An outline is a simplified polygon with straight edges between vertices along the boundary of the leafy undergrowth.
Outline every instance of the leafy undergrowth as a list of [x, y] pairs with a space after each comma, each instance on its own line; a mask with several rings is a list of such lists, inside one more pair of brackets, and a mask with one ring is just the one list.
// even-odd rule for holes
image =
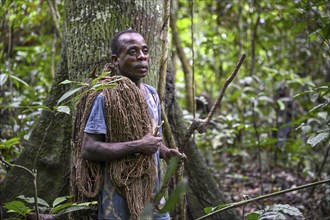
[[[297, 171], [279, 167], [273, 168], [264, 168], [261, 173], [256, 164], [257, 159], [248, 163], [246, 162], [242, 163], [235, 161], [227, 163], [225, 167], [219, 168], [216, 172], [215, 178], [219, 184], [220, 188], [226, 195], [229, 203], [241, 201], [246, 199], [258, 197], [263, 194], [267, 194], [318, 181], [310, 176], [305, 176], [295, 173]], [[291, 192], [263, 200], [237, 208], [236, 209], [240, 216], [245, 216], [249, 213], [259, 210], [263, 210], [267, 206], [271, 206], [275, 204], [286, 204], [298, 208], [304, 217], [302, 218], [288, 216], [286, 219], [304, 219], [308, 220], [325, 219], [330, 219], [330, 184], [324, 184], [314, 187]], [[328, 174], [323, 173], [321, 179], [326, 179], [330, 178]], [[261, 193], [262, 184], [264, 192]], [[260, 175], [263, 177], [261, 181]]]

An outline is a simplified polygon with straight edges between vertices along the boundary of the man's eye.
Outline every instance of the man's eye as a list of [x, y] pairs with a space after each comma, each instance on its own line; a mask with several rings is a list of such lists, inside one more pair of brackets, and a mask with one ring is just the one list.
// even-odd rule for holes
[[137, 50], [133, 49], [129, 51], [129, 54], [132, 55], [136, 55], [136, 51]]
[[146, 48], [144, 48], [143, 51], [144, 54], [148, 54], [148, 49]]

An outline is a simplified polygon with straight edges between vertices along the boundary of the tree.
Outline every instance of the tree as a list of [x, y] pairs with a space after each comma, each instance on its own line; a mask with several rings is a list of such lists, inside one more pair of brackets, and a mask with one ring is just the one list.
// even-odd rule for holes
[[[66, 79], [74, 81], [84, 81], [96, 65], [99, 71], [109, 59], [111, 54], [110, 47], [110, 41], [115, 32], [128, 28], [134, 28], [144, 36], [151, 50], [151, 67], [147, 82], [155, 86], [158, 79], [157, 73], [160, 65], [158, 58], [161, 52], [159, 41], [163, 25], [163, 0], [151, 1], [141, 0], [128, 2], [114, 1], [109, 2], [79, 1], [67, 0], [65, 4], [65, 29], [63, 36], [61, 60], [49, 95], [45, 103], [52, 110], [63, 93], [68, 90], [68, 86], [59, 84]], [[43, 112], [22, 153], [15, 163], [38, 171], [38, 195], [49, 202], [58, 196], [68, 194], [69, 162], [71, 133], [73, 117], [53, 110]], [[187, 148], [186, 153], [192, 160], [188, 160], [186, 168], [190, 183], [188, 198], [189, 209], [193, 219], [203, 214], [203, 207], [215, 205], [225, 201], [213, 179], [207, 171], [206, 166], [193, 143]], [[21, 194], [32, 195], [32, 183], [23, 171], [18, 169], [13, 169], [1, 185], [0, 201], [8, 201]], [[176, 102], [170, 110], [170, 119], [175, 136], [179, 144], [185, 128], [181, 115], [181, 110]], [[235, 215], [231, 213], [226, 215], [225, 219], [235, 219]]]

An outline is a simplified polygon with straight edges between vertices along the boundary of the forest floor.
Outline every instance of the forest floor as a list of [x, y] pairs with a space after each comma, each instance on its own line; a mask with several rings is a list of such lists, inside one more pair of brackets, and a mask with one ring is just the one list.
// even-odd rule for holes
[[[225, 167], [219, 168], [216, 172], [216, 179], [220, 185], [220, 189], [224, 192], [228, 199], [228, 202], [236, 202], [283, 190], [318, 181], [312, 174], [307, 175], [297, 174], [296, 170], [281, 167], [269, 168], [264, 168], [260, 173], [260, 169], [257, 165], [256, 159], [248, 163], [240, 161], [233, 161], [229, 163], [226, 163]], [[298, 218], [287, 216], [287, 219], [326, 220], [326, 219], [330, 220], [330, 184], [322, 184], [315, 187], [307, 188], [291, 192], [252, 203], [236, 208], [236, 210], [243, 219], [247, 219], [244, 216], [251, 212], [264, 209], [266, 206], [270, 206], [276, 204], [287, 204], [299, 209], [303, 216]], [[320, 179], [322, 180], [330, 178], [329, 174], [323, 173]], [[261, 192], [261, 185], [263, 186], [263, 193]]]

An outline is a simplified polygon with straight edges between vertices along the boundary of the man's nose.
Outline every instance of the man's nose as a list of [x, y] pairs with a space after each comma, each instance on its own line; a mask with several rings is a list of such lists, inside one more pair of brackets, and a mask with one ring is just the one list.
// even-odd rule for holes
[[147, 59], [148, 55], [149, 54], [145, 54], [141, 49], [138, 54], [138, 57], [136, 58], [141, 59]]

